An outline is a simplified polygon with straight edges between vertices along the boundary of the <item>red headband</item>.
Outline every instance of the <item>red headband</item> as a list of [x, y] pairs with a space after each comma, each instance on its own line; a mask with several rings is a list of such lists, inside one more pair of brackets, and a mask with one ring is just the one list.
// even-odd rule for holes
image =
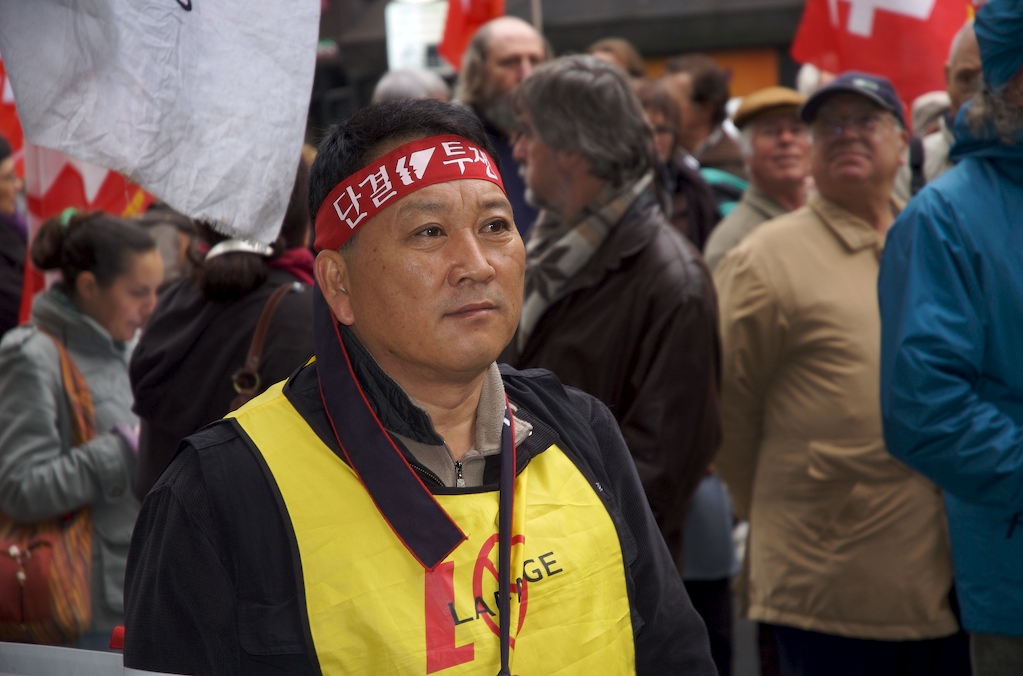
[[392, 203], [421, 188], [441, 182], [465, 179], [480, 179], [489, 181], [504, 189], [501, 178], [486, 151], [464, 138], [454, 135], [439, 135], [422, 139], [403, 145], [371, 163], [358, 172], [348, 177], [334, 188], [320, 207], [315, 220], [315, 251], [340, 248], [353, 236], [356, 230]]

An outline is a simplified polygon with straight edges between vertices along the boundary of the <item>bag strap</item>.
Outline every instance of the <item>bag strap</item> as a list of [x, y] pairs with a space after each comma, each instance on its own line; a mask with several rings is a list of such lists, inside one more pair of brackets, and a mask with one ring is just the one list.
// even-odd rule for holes
[[923, 188], [927, 181], [923, 170], [924, 160], [924, 151], [923, 140], [919, 137], [913, 136], [909, 142], [909, 162], [911, 170], [910, 195], [915, 195]]
[[302, 286], [298, 281], [278, 287], [269, 298], [264, 306], [257, 323], [244, 365], [232, 375], [232, 381], [235, 391], [239, 394], [232, 401], [232, 410], [239, 407], [257, 394], [261, 381], [259, 369], [267, 333], [277, 306], [288, 292], [301, 290]]
[[58, 351], [64, 388], [70, 405], [72, 429], [72, 445], [76, 446], [90, 440], [96, 436], [96, 428], [94, 408], [90, 390], [83, 375], [61, 341], [48, 332], [40, 328], [40, 332], [46, 335], [52, 340]]

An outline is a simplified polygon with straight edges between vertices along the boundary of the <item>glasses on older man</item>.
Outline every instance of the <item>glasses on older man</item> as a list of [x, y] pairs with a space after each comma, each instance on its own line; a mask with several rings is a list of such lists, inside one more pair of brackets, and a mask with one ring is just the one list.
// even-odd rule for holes
[[858, 135], [871, 135], [883, 130], [896, 118], [886, 111], [877, 110], [847, 115], [830, 114], [822, 111], [813, 122], [813, 129], [815, 136], [827, 138], [836, 138], [840, 136], [846, 131], [852, 131]]

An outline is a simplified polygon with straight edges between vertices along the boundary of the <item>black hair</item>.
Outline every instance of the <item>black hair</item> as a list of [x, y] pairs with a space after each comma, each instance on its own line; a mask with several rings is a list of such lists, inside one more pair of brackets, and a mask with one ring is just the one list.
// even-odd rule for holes
[[72, 214], [68, 217], [54, 216], [42, 224], [31, 245], [31, 261], [40, 270], [60, 270], [68, 293], [74, 297], [77, 277], [84, 272], [92, 272], [100, 287], [109, 287], [119, 276], [129, 271], [128, 253], [145, 253], [156, 249], [156, 242], [146, 230], [132, 220], [97, 212]]
[[[498, 161], [492, 145], [481, 123], [473, 113], [463, 107], [430, 99], [404, 99], [373, 104], [359, 110], [343, 123], [333, 125], [319, 145], [318, 152], [309, 174], [309, 212], [315, 215], [333, 188], [349, 176], [356, 173], [379, 154], [378, 149], [385, 143], [401, 143], [436, 135], [451, 134], [463, 137], [485, 150], [497, 167]], [[348, 241], [353, 243], [357, 236]]]
[[[196, 284], [207, 300], [214, 302], [229, 302], [246, 296], [264, 283], [268, 274], [267, 259], [257, 253], [231, 252], [208, 260], [193, 260], [192, 283]], [[286, 249], [306, 247], [310, 219], [308, 207], [309, 171], [304, 159], [300, 159], [289, 201], [278, 237], [272, 245], [273, 253], [270, 258], [280, 257]], [[198, 233], [203, 241], [211, 246], [230, 238], [215, 230], [209, 223], [197, 222]]]
[[713, 124], [720, 124], [727, 118], [726, 105], [730, 97], [729, 88], [729, 73], [721, 68], [715, 60], [708, 55], [700, 53], [693, 53], [669, 58], [665, 64], [665, 71], [669, 74], [688, 72], [691, 77], [691, 101], [711, 108]]

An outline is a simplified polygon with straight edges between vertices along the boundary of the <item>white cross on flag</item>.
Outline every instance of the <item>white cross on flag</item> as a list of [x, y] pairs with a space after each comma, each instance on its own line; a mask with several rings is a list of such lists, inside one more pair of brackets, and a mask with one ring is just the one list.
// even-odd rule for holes
[[970, 16], [970, 3], [965, 0], [807, 0], [801, 22], [791, 49], [793, 58], [800, 63], [810, 63], [835, 74], [848, 70], [859, 70], [884, 76], [890, 79], [907, 107], [918, 96], [929, 91], [945, 89], [943, 69], [953, 37]]

